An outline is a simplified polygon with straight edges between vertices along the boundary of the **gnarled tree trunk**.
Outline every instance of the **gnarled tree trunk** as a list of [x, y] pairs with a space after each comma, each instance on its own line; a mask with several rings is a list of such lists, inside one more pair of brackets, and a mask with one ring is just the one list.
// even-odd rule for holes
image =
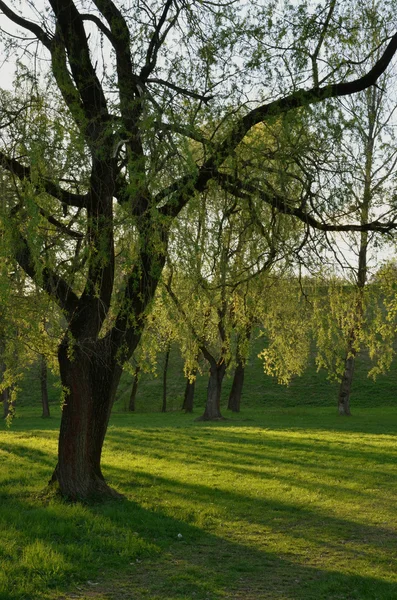
[[71, 354], [66, 342], [61, 343], [58, 354], [62, 384], [67, 390], [62, 412], [58, 451], [58, 462], [50, 482], [58, 484], [62, 496], [72, 500], [89, 499], [106, 496], [116, 497], [120, 495], [107, 485], [102, 474], [100, 463], [103, 444], [116, 391], [122, 370], [112, 356], [110, 346], [105, 338], [89, 345], [75, 345]]

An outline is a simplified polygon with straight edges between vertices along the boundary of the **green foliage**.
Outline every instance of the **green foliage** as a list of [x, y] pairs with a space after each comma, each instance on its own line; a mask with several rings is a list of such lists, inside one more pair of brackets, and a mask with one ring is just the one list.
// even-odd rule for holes
[[281, 276], [273, 279], [273, 285], [269, 285], [266, 297], [262, 301], [262, 309], [260, 315], [260, 320], [267, 343], [266, 348], [262, 350], [258, 356], [263, 362], [265, 373], [276, 377], [280, 383], [288, 384], [293, 376], [302, 374], [307, 365], [310, 352], [311, 338], [309, 326], [310, 307], [302, 296], [302, 291], [295, 277]]

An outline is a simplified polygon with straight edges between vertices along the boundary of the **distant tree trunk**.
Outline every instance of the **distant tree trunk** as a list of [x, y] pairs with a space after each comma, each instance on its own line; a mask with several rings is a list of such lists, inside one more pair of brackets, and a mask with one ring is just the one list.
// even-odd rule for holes
[[50, 416], [49, 402], [48, 398], [47, 375], [47, 364], [45, 356], [41, 354], [40, 361], [40, 380], [41, 388], [42, 410], [42, 418], [49, 418]]
[[237, 363], [234, 374], [232, 386], [228, 402], [228, 410], [235, 412], [240, 412], [241, 399], [244, 381], [246, 360], [244, 352], [241, 347], [241, 342], [248, 343], [251, 336], [252, 325], [248, 324], [245, 331], [238, 340], [236, 355], [237, 357]]
[[193, 411], [194, 396], [196, 379], [191, 380], [187, 377], [182, 409], [187, 413], [192, 413]]
[[[10, 391], [7, 387], [0, 395], [1, 400], [3, 404], [3, 414], [4, 420], [8, 416], [10, 408], [9, 403], [9, 399]], [[0, 382], [2, 381], [6, 370], [6, 365], [3, 357], [5, 349], [5, 345], [4, 341], [0, 338]]]
[[[190, 374], [193, 379], [187, 378], [186, 383], [183, 403], [182, 408], [186, 413], [192, 413], [193, 411], [194, 400], [195, 388], [196, 382], [197, 368], [194, 368]], [[196, 363], [199, 358], [199, 353], [196, 357]]]
[[228, 410], [235, 412], [240, 412], [240, 408], [242, 391], [244, 382], [245, 366], [245, 361], [240, 359], [235, 369], [232, 386], [228, 401]]
[[163, 394], [162, 407], [161, 412], [165, 413], [167, 409], [167, 376], [169, 360], [170, 350], [170, 345], [167, 345], [167, 346], [163, 371]]
[[138, 385], [140, 369], [140, 365], [137, 365], [135, 369], [134, 377], [129, 402], [129, 404], [128, 408], [129, 412], [134, 412], [135, 410], [135, 404]]
[[8, 416], [10, 411], [10, 407], [9, 400], [10, 392], [9, 388], [7, 388], [2, 392], [1, 396], [3, 404], [3, 417], [5, 420]]
[[[204, 414], [196, 420], [216, 420], [223, 419], [220, 409], [220, 404], [222, 385], [226, 369], [226, 364], [224, 360], [219, 363], [211, 356], [210, 365], [210, 374], [207, 391], [207, 399]], [[203, 352], [204, 356], [208, 359], [205, 352]]]
[[350, 405], [350, 396], [352, 383], [353, 379], [355, 359], [355, 355], [350, 355], [345, 362], [345, 368], [340, 387], [338, 401], [338, 411], [340, 415], [345, 416], [351, 416]]

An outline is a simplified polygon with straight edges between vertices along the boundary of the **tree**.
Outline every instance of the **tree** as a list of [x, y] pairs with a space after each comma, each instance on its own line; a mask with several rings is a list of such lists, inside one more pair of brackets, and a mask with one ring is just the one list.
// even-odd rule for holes
[[42, 418], [50, 418], [50, 412], [48, 395], [47, 378], [48, 371], [47, 366], [46, 358], [43, 354], [40, 357], [40, 385], [41, 389], [42, 411]]
[[[379, 79], [378, 85], [368, 89], [362, 94], [339, 101], [339, 122], [343, 124], [343, 130], [324, 164], [333, 162], [334, 195], [343, 206], [348, 198], [350, 214], [355, 213], [362, 226], [392, 205], [395, 192], [397, 155], [395, 133], [395, 102], [389, 91], [393, 88], [393, 74], [389, 71]], [[369, 314], [368, 301], [372, 294], [365, 291], [371, 269], [371, 257], [382, 242], [377, 234], [363, 229], [359, 234], [345, 233], [345, 252], [339, 247], [335, 254], [341, 266], [349, 272], [344, 281], [339, 282], [328, 280], [327, 285], [328, 294], [321, 293], [317, 301], [318, 313], [331, 309], [336, 318], [332, 322], [319, 313], [318, 344], [320, 354], [318, 360], [340, 384], [338, 399], [338, 410], [340, 415], [351, 416], [350, 399], [356, 357], [374, 323]], [[386, 24], [376, 20], [377, 3], [373, 2], [367, 9], [369, 17], [376, 25], [370, 33], [359, 35], [361, 46], [375, 47], [385, 34]], [[331, 348], [327, 347], [327, 336], [320, 330], [326, 319], [330, 328], [337, 328], [342, 339]], [[337, 294], [340, 299], [336, 302], [332, 301], [329, 294]], [[374, 63], [379, 56], [376, 51], [371, 59]], [[338, 357], [337, 349], [342, 353]], [[324, 301], [329, 304], [325, 308]]]
[[[28, 91], [4, 102], [3, 139], [0, 160], [7, 197], [1, 224], [10, 251], [22, 269], [61, 308], [68, 326], [58, 349], [60, 376], [66, 393], [59, 440], [58, 461], [51, 480], [67, 498], [116, 495], [106, 483], [100, 465], [102, 447], [123, 363], [129, 359], [138, 343], [164, 265], [169, 234], [173, 220], [195, 195], [204, 191], [211, 181], [243, 201], [251, 196], [316, 228], [335, 230], [362, 229], [359, 224], [324, 222], [305, 208], [308, 204], [291, 201], [263, 181], [242, 180], [227, 162], [249, 131], [256, 125], [302, 107], [358, 92], [371, 86], [387, 68], [397, 48], [397, 34], [383, 42], [381, 59], [363, 75], [358, 76], [349, 52], [342, 61], [338, 55], [338, 35], [355, 43], [350, 18], [334, 1], [308, 9], [299, 4], [288, 7], [290, 28], [274, 17], [273, 4], [250, 3], [249, 10], [240, 3], [187, 2], [176, 0], [137, 4], [131, 11], [111, 0], [93, 0], [81, 11], [72, 0], [49, 0], [41, 11], [26, 1], [22, 11], [14, 0], [0, 0], [0, 11], [18, 31], [2, 35], [10, 57], [22, 58], [17, 69]], [[33, 37], [38, 42], [35, 60], [27, 64]], [[191, 153], [187, 139], [199, 143], [199, 155]], [[307, 82], [307, 65], [313, 65], [313, 82]], [[365, 228], [389, 229], [377, 220]], [[44, 99], [37, 80], [46, 86]]]
[[[244, 357], [243, 338], [247, 335], [248, 303], [238, 297], [241, 288], [249, 288], [250, 282], [260, 275], [265, 274], [283, 257], [285, 236], [293, 236], [287, 220], [280, 216], [276, 219], [270, 208], [253, 201], [241, 207], [233, 196], [226, 192], [203, 194], [197, 203], [181, 214], [174, 228], [167, 266], [171, 276], [164, 278], [164, 285], [174, 306], [172, 319], [179, 324], [179, 338], [182, 348], [182, 353], [192, 366], [184, 369], [191, 380], [195, 375], [198, 353], [202, 355], [207, 363], [209, 372], [206, 407], [201, 420], [222, 419], [220, 404], [223, 379], [232, 360], [235, 345], [242, 361]], [[263, 224], [268, 222], [269, 226], [265, 232]], [[191, 338], [191, 344], [186, 344], [185, 339]]]

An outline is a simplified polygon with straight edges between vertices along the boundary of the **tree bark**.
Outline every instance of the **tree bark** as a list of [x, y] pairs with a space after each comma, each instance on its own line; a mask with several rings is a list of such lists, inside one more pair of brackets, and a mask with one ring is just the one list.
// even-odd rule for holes
[[187, 413], [192, 413], [193, 411], [194, 398], [196, 379], [191, 380], [187, 377], [182, 409]]
[[71, 500], [88, 500], [106, 497], [117, 497], [121, 496], [107, 485], [102, 474], [100, 463], [103, 443], [117, 387], [122, 370], [112, 355], [109, 342], [106, 338], [90, 344], [75, 345], [71, 353], [66, 342], [61, 343], [58, 353], [62, 385], [68, 390], [63, 406], [58, 449], [58, 463], [49, 484], [58, 484], [61, 495]]
[[131, 391], [128, 408], [129, 412], [134, 412], [135, 410], [135, 404], [138, 385], [140, 369], [140, 365], [137, 365], [135, 370], [132, 388]]
[[228, 401], [228, 410], [235, 412], [240, 412], [241, 399], [243, 386], [244, 382], [245, 368], [245, 362], [240, 359], [237, 364], [234, 374], [232, 386]]
[[1, 395], [3, 404], [3, 417], [5, 420], [8, 416], [10, 411], [9, 398], [9, 388], [6, 388], [2, 393]]
[[170, 345], [168, 345], [166, 350], [165, 359], [163, 370], [163, 390], [162, 407], [161, 412], [165, 413], [167, 409], [167, 376], [169, 360], [170, 352]]
[[226, 370], [226, 365], [224, 361], [219, 364], [214, 360], [212, 360], [210, 366], [210, 374], [207, 391], [207, 398], [205, 410], [203, 415], [197, 419], [206, 421], [211, 420], [218, 420], [223, 419], [220, 409], [221, 392], [223, 380]]
[[[8, 416], [10, 411], [10, 407], [9, 402], [10, 392], [9, 388], [5, 388], [0, 395], [1, 400], [3, 404], [3, 417], [5, 420]], [[3, 358], [3, 354], [5, 350], [5, 346], [4, 342], [0, 339], [0, 381], [3, 380], [4, 375], [6, 370], [6, 365]]]
[[345, 360], [345, 368], [340, 387], [338, 401], [338, 411], [340, 415], [345, 416], [351, 416], [350, 405], [350, 396], [354, 370], [355, 357], [351, 355]]
[[45, 356], [41, 354], [40, 361], [40, 380], [41, 388], [42, 410], [42, 418], [49, 418], [50, 416], [49, 402], [48, 398], [47, 375], [47, 365]]

